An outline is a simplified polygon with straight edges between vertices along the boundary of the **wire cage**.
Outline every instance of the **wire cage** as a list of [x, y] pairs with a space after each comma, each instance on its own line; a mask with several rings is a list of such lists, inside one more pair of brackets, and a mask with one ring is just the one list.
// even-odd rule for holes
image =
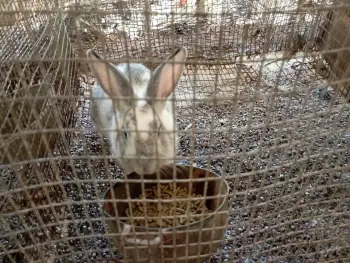
[[[325, 20], [320, 32], [319, 38], [317, 42], [321, 50], [322, 49], [339, 50], [339, 52], [333, 53], [325, 53], [325, 59], [332, 70], [331, 75], [335, 83], [335, 88], [341, 92], [348, 102], [350, 101], [350, 88], [347, 82], [341, 81], [347, 78], [349, 74], [349, 68], [346, 62], [350, 52], [346, 48], [349, 46], [348, 29], [347, 23], [348, 24], [350, 16], [350, 9], [336, 9], [328, 12], [327, 17]], [[343, 1], [337, 1], [336, 4], [343, 4]]]
[[[0, 22], [1, 38], [1, 112], [0, 156], [1, 160], [1, 238], [0, 261], [5, 262], [187, 262], [350, 262], [350, 128], [349, 86], [350, 68], [346, 62], [349, 54], [349, 16], [350, 4], [345, 1], [307, 0], [303, 1], [265, 0], [244, 1], [238, 0], [141, 0], [21, 1], [2, 1]], [[166, 109], [153, 96], [165, 97], [174, 82], [176, 86]], [[143, 63], [152, 73], [141, 66], [104, 67], [109, 63]], [[145, 93], [136, 93], [144, 78], [151, 83]], [[11, 136], [17, 136], [19, 141], [8, 147]], [[23, 173], [34, 179], [29, 182], [23, 179]], [[178, 82], [171, 79], [165, 76], [178, 76]], [[34, 131], [40, 142], [31, 139]], [[106, 108], [103, 99], [112, 103]], [[176, 63], [170, 67], [164, 61]]]
[[[52, 181], [57, 182], [56, 174], [60, 163], [43, 161], [56, 155], [67, 155], [66, 148], [62, 147], [63, 144], [69, 144], [71, 135], [65, 129], [74, 124], [74, 115], [77, 105], [76, 98], [78, 94], [79, 86], [77, 79], [75, 63], [66, 59], [72, 58], [74, 53], [63, 22], [59, 14], [36, 13], [32, 10], [53, 7], [52, 2], [36, 1], [1, 1], [0, 41], [1, 45], [0, 52], [1, 83], [0, 90], [0, 98], [1, 102], [0, 111], [0, 153], [1, 193], [0, 206], [1, 214], [12, 213], [17, 209], [24, 209], [29, 208], [46, 195], [52, 198], [60, 189], [52, 186], [44, 189], [37, 186]], [[21, 262], [21, 257], [14, 256], [11, 262]], [[9, 200], [6, 193], [9, 189], [14, 191]], [[1, 236], [6, 235], [3, 222], [1, 228]], [[7, 256], [2, 253], [1, 260], [6, 263]], [[2, 243], [2, 252], [7, 239], [5, 238]], [[7, 205], [15, 205], [11, 208]]]

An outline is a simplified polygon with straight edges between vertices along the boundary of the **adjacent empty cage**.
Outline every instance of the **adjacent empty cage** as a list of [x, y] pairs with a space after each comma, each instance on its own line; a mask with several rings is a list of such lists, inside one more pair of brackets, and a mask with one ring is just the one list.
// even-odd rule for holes
[[[1, 80], [0, 130], [1, 214], [0, 261], [5, 262], [231, 262], [350, 262], [350, 105], [350, 67], [347, 62], [350, 57], [350, 5], [345, 1], [222, 0], [118, 1], [96, 0], [66, 1], [8, 1], [0, 3], [0, 54]], [[184, 65], [172, 99], [174, 111], [162, 119], [164, 109], [149, 98], [134, 104], [116, 99], [114, 106], [119, 115], [118, 138], [125, 137], [125, 143], [118, 143], [115, 149], [108, 132], [102, 133], [92, 120], [94, 107], [92, 97], [97, 88], [97, 76], [103, 81], [102, 64], [95, 53], [115, 64], [127, 62], [141, 63], [156, 72], [166, 71], [160, 65], [170, 56]], [[163, 156], [147, 149], [174, 145], [166, 154], [176, 156], [153, 174], [126, 173], [121, 166], [131, 155], [141, 163], [145, 160], [151, 168], [155, 159], [164, 164]], [[142, 130], [125, 130], [127, 115], [121, 105], [129, 105], [125, 111], [136, 111], [130, 121]], [[179, 135], [173, 142], [162, 139], [162, 133]], [[144, 138], [156, 138], [153, 146], [141, 143]], [[187, 50], [187, 60], [177, 59], [183, 50]], [[168, 86], [171, 79], [156, 82]], [[152, 109], [152, 116], [145, 114], [147, 108]], [[107, 111], [109, 121], [116, 116]], [[135, 142], [133, 150], [125, 148]], [[116, 158], [118, 151], [126, 156]], [[101, 63], [93, 68], [93, 61]]]

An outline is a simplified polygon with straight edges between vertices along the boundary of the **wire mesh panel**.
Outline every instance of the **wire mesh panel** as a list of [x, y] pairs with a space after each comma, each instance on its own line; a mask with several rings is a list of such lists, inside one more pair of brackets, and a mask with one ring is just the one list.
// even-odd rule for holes
[[[347, 83], [341, 80], [348, 78], [349, 72], [349, 68], [346, 62], [349, 55], [348, 48], [349, 44], [348, 29], [347, 23], [348, 24], [350, 16], [349, 9], [336, 9], [328, 11], [327, 18], [322, 25], [318, 41], [319, 46], [323, 49], [339, 50], [339, 52], [333, 53], [326, 53], [325, 58], [332, 70], [332, 76], [334, 80], [336, 88], [341, 92], [348, 101], [350, 101], [350, 88]], [[335, 3], [339, 5], [343, 3], [342, 1], [336, 1]]]
[[[350, 108], [346, 98], [350, 72], [345, 59], [349, 52], [349, 22], [339, 15], [350, 11], [350, 5], [345, 1], [257, 1], [219, 0], [123, 1], [86, 0], [82, 1], [31, 2], [21, 1], [1, 3], [1, 99], [1, 133], [0, 138], [1, 168], [1, 261], [6, 262], [286, 262], [350, 262], [350, 150]], [[9, 147], [11, 135], [21, 139]], [[38, 141], [30, 139], [33, 133], [40, 134]], [[50, 142], [40, 151], [41, 140]]]
[[[79, 83], [77, 79], [75, 64], [68, 60], [73, 57], [73, 50], [60, 14], [35, 13], [35, 10], [54, 8], [53, 2], [35, 1], [2, 1], [1, 5], [0, 32], [0, 69], [0, 97], [1, 101], [0, 112], [0, 155], [1, 189], [0, 209], [2, 214], [1, 233], [1, 261], [6, 262], [18, 262], [27, 261], [39, 258], [45, 258], [43, 252], [35, 248], [38, 242], [48, 242], [48, 236], [44, 234], [50, 227], [44, 227], [53, 219], [33, 208], [49, 202], [57, 202], [62, 199], [58, 197], [61, 193], [61, 189], [57, 186], [58, 167], [62, 164], [54, 161], [43, 161], [58, 155], [66, 155], [70, 153], [62, 145], [69, 145], [71, 134], [64, 130], [75, 123], [74, 114], [76, 108]], [[45, 230], [32, 231], [39, 225], [43, 225]], [[52, 182], [57, 185], [45, 187], [45, 183]], [[24, 254], [18, 253], [23, 249]], [[11, 254], [4, 254], [7, 250]], [[12, 191], [10, 195], [7, 191]]]

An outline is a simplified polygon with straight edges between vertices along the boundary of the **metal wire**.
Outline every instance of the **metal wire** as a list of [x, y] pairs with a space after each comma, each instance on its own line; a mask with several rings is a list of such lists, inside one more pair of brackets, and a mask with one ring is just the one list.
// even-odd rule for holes
[[[350, 6], [347, 1], [221, 0], [126, 1], [88, 0], [81, 1], [5, 0], [0, 3], [0, 211], [0, 261], [5, 262], [226, 262], [348, 262], [350, 251], [350, 111], [349, 22]], [[145, 136], [171, 136], [175, 130], [152, 129], [140, 121], [138, 108], [130, 107], [130, 114], [135, 114], [135, 126], [126, 127], [126, 114], [111, 115], [122, 127], [118, 127], [118, 148], [127, 154], [117, 158], [108, 135], [115, 127], [102, 133], [92, 122], [93, 107], [92, 94], [98, 82], [86, 50], [93, 49], [111, 63], [142, 63], [153, 71], [180, 47], [185, 47], [188, 53], [184, 68], [171, 100], [177, 135], [175, 157], [153, 175], [125, 174], [122, 163], [136, 159], [140, 163], [164, 162], [168, 157], [157, 154], [141, 155], [148, 145], [137, 146], [132, 154], [123, 148], [122, 133], [135, 134], [138, 145]], [[153, 194], [165, 197], [163, 185], [175, 183], [175, 187], [167, 190], [168, 199], [146, 198], [150, 185], [155, 187]], [[151, 225], [162, 222], [183, 222], [181, 217], [194, 223], [162, 228]], [[196, 210], [205, 209], [213, 210], [196, 216], [189, 211], [192, 204]], [[153, 214], [162, 209], [183, 211], [177, 214]], [[198, 196], [180, 197], [181, 187]], [[144, 117], [157, 123], [158, 115]], [[135, 224], [146, 218], [145, 228]], [[124, 98], [115, 98], [117, 108]], [[155, 111], [158, 104], [148, 101]], [[135, 205], [141, 210], [128, 210]]]

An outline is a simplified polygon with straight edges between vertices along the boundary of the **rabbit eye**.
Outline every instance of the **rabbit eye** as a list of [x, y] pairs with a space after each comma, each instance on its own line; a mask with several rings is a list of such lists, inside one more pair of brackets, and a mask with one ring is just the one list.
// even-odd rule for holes
[[124, 137], [127, 138], [128, 137], [126, 132], [124, 132]]

